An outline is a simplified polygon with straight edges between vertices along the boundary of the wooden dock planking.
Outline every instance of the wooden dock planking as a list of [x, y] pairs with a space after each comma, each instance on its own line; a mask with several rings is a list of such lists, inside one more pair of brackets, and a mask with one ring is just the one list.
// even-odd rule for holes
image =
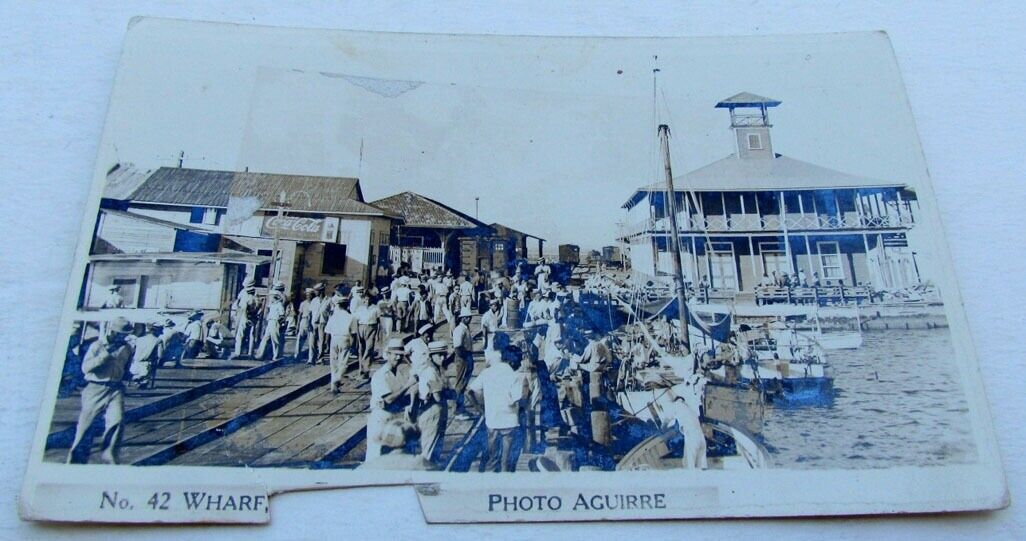
[[[203, 360], [187, 360], [184, 368], [178, 369], [167, 367], [158, 369], [155, 388], [149, 389], [130, 388], [126, 393], [125, 406], [126, 411], [148, 404], [186, 390], [242, 372], [263, 364], [257, 361], [232, 361], [229, 365], [223, 366], [227, 361]], [[80, 393], [76, 391], [72, 395], [56, 399], [50, 432], [55, 432], [75, 425], [81, 407]]]
[[331, 414], [322, 417], [295, 437], [253, 462], [251, 466], [280, 466], [309, 467], [322, 463], [325, 457], [346, 443], [366, 426], [366, 413], [369, 403], [369, 391], [367, 384], [342, 393], [342, 407]]
[[258, 401], [249, 401], [244, 408], [239, 408], [236, 415], [226, 420], [212, 419], [193, 427], [188, 435], [180, 434], [176, 442], [156, 452], [134, 462], [138, 465], [153, 465], [164, 464], [180, 455], [190, 452], [208, 443], [233, 433], [258, 420], [269, 413], [287, 404], [318, 386], [327, 383], [328, 374], [314, 375], [308, 374], [306, 380], [294, 381], [262, 396]]
[[194, 464], [236, 466], [248, 465], [257, 459], [275, 450], [307, 431], [329, 416], [342, 410], [355, 397], [347, 398], [343, 395], [333, 395], [327, 387], [322, 386], [305, 394], [286, 406], [271, 413], [250, 425], [203, 448], [180, 456], [171, 461], [172, 464]]
[[[303, 367], [298, 370], [292, 365], [275, 368], [267, 373], [212, 392], [173, 408], [155, 413], [139, 420], [126, 423], [121, 452], [123, 462], [130, 463], [175, 443], [240, 415], [251, 409], [254, 404], [266, 401], [269, 395], [292, 390], [313, 378], [326, 372], [325, 367]], [[47, 451], [47, 460], [62, 461], [66, 455], [66, 450], [55, 449]], [[94, 442], [94, 452], [101, 445], [97, 438]]]

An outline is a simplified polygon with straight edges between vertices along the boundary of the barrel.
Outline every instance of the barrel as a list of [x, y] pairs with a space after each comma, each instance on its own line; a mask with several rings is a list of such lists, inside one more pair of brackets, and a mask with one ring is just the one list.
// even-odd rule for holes
[[519, 310], [517, 300], [508, 297], [505, 302], [506, 314], [506, 323], [508, 328], [513, 329], [520, 329], [522, 325], [521, 315]]

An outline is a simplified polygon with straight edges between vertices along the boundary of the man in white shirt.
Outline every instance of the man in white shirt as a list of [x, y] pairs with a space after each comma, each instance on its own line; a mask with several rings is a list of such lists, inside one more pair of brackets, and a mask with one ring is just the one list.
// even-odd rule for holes
[[396, 329], [400, 332], [409, 332], [412, 328], [412, 321], [411, 304], [413, 292], [409, 285], [409, 279], [403, 275], [398, 281], [396, 285], [391, 292], [391, 299], [394, 313], [398, 324]]
[[257, 354], [257, 358], [263, 360], [265, 355], [269, 344], [272, 352], [272, 360], [280, 359], [282, 355], [282, 347], [284, 343], [282, 331], [285, 315], [284, 283], [276, 282], [269, 298], [263, 333]]
[[441, 367], [448, 350], [448, 344], [443, 341], [433, 341], [428, 345], [429, 361], [412, 375], [417, 381], [416, 422], [420, 435], [420, 457], [426, 461], [435, 462], [440, 456], [443, 446], [448, 409], [443, 393], [445, 386], [441, 373]]
[[308, 350], [308, 364], [316, 364], [319, 360], [322, 354], [323, 340], [322, 334], [323, 322], [321, 321], [323, 305], [328, 302], [324, 294], [325, 286], [323, 283], [318, 283], [312, 288], [314, 292], [313, 296], [310, 300], [309, 308], [310, 314], [310, 331]]
[[460, 307], [466, 307], [471, 308], [474, 294], [474, 287], [468, 275], [464, 275], [461, 279], [458, 288]]
[[341, 393], [341, 383], [348, 363], [349, 355], [358, 331], [358, 323], [356, 319], [346, 308], [349, 299], [343, 295], [335, 295], [333, 301], [335, 306], [333, 312], [325, 324], [325, 332], [330, 338], [330, 390], [335, 394]]
[[473, 351], [473, 338], [469, 326], [473, 314], [468, 307], [459, 311], [458, 322], [452, 331], [452, 342], [454, 353], [454, 359], [453, 363], [455, 378], [453, 388], [456, 396], [455, 403], [457, 416], [467, 416], [465, 405], [465, 392], [473, 371], [474, 364]]
[[308, 349], [311, 347], [312, 339], [312, 323], [311, 305], [314, 298], [314, 291], [311, 287], [304, 290], [304, 300], [300, 303], [297, 316], [296, 347], [294, 354], [294, 358], [298, 361], [305, 340]]
[[117, 464], [123, 429], [124, 395], [123, 377], [133, 356], [133, 350], [126, 340], [133, 330], [133, 325], [120, 316], [107, 325], [105, 335], [91, 344], [83, 357], [81, 368], [86, 384], [81, 393], [81, 409], [76, 425], [75, 436], [68, 454], [67, 463], [88, 463], [92, 445], [90, 430], [96, 418], [102, 415], [104, 420], [102, 439], [101, 461], [108, 464]]
[[429, 343], [432, 337], [432, 325], [424, 325], [417, 331], [417, 337], [411, 340], [406, 345], [404, 349], [405, 353], [410, 357], [412, 373], [416, 374], [430, 363]]
[[196, 359], [202, 348], [203, 342], [203, 330], [202, 321], [203, 313], [198, 310], [189, 315], [189, 322], [185, 327], [183, 331], [185, 342], [185, 351], [182, 357]]
[[[399, 425], [405, 418], [406, 405], [412, 385], [408, 367], [403, 362], [404, 349], [401, 339], [393, 338], [388, 343], [383, 356], [386, 363], [372, 375], [370, 386], [370, 411], [367, 422], [367, 449], [364, 461], [371, 461], [381, 456], [383, 447], [396, 448], [403, 446], [402, 431], [388, 425]], [[393, 434], [385, 434], [388, 428], [392, 428]]]
[[484, 313], [481, 318], [481, 327], [484, 338], [484, 349], [494, 349], [494, 335], [498, 332], [501, 317], [500, 308], [500, 301], [496, 299], [492, 299], [489, 303], [489, 310]]
[[162, 325], [158, 323], [147, 323], [146, 328], [146, 334], [135, 339], [134, 355], [129, 369], [134, 383], [138, 384], [140, 388], [152, 388], [154, 384], [156, 368], [163, 351], [163, 343], [159, 338], [162, 331]]
[[470, 384], [469, 389], [483, 404], [488, 443], [482, 471], [516, 471], [512, 453], [514, 440], [519, 436], [520, 427], [519, 418], [519, 403], [526, 397], [525, 381], [502, 358], [502, 352], [490, 350], [485, 353], [487, 366]]
[[[365, 379], [370, 377], [370, 365], [375, 356], [379, 332], [379, 324], [381, 316], [381, 310], [378, 305], [371, 302], [365, 298], [362, 306], [355, 314], [358, 320], [359, 330], [357, 345], [359, 358], [360, 376]], [[368, 295], [364, 291], [362, 296]]]
[[249, 276], [244, 282], [235, 304], [236, 318], [236, 331], [235, 350], [232, 358], [238, 358], [242, 356], [243, 344], [247, 344], [246, 355], [252, 356], [255, 345], [254, 331], [259, 315], [259, 302], [256, 295], [255, 280]]

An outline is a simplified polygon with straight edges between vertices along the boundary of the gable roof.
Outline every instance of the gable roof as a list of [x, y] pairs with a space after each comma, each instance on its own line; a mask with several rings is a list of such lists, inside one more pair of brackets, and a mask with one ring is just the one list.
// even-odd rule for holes
[[723, 100], [716, 104], [716, 108], [754, 107], [764, 106], [769, 107], [775, 107], [781, 104], [781, 101], [747, 92], [741, 92]]
[[230, 188], [235, 172], [166, 167], [161, 167], [146, 179], [129, 197], [131, 201], [176, 205], [227, 208]]
[[140, 170], [130, 163], [117, 163], [108, 171], [102, 194], [102, 197], [108, 199], [123, 200], [128, 199], [133, 192], [151, 175], [152, 170]]
[[486, 224], [466, 214], [425, 196], [407, 191], [374, 201], [370, 204], [392, 214], [402, 217], [407, 227], [415, 227], [449, 229], [462, 229], [489, 228]]
[[[816, 189], [834, 189], [872, 187], [905, 187], [902, 183], [884, 181], [850, 174], [780, 155], [773, 158], [752, 158], [740, 159], [733, 154], [673, 179], [676, 191], [780, 191]], [[638, 188], [628, 201], [624, 203], [623, 208], [631, 208], [643, 199], [648, 193], [665, 191], [665, 184], [658, 182]]]
[[286, 193], [286, 201], [290, 210], [294, 211], [333, 214], [357, 214], [379, 216], [388, 216], [382, 210], [365, 203], [358, 179], [353, 178], [247, 172], [240, 172], [162, 167], [149, 176], [127, 199], [138, 202], [203, 207], [227, 208], [231, 198], [257, 198], [260, 209], [275, 209], [282, 190]]
[[260, 208], [266, 210], [276, 210], [281, 193], [285, 191], [287, 208], [294, 211], [334, 214], [356, 214], [380, 216], [387, 216], [382, 210], [364, 202], [362, 191], [358, 179], [346, 177], [333, 177], [243, 172], [236, 172], [230, 187], [230, 198], [254, 197], [260, 200]]

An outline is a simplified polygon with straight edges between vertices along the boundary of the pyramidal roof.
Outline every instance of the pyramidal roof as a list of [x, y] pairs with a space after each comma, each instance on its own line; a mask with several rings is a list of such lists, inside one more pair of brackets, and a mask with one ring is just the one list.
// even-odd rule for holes
[[437, 228], [444, 229], [472, 229], [480, 227], [487, 228], [485, 224], [466, 214], [425, 196], [408, 191], [374, 201], [369, 204], [392, 214], [403, 218], [406, 226], [411, 227]]
[[753, 107], [765, 106], [768, 107], [775, 107], [781, 104], [781, 101], [747, 92], [741, 92], [723, 100], [716, 104], [716, 108]]

